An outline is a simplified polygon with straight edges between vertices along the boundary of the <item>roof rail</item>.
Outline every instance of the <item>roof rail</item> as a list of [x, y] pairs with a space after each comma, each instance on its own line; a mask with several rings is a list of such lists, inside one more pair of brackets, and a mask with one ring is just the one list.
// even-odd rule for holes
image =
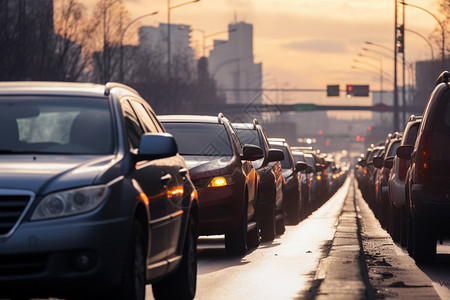
[[218, 115], [218, 122], [221, 123], [222, 123], [222, 118], [224, 118], [224, 115], [221, 111]]
[[[139, 95], [139, 93], [134, 89], [124, 84], [116, 82], [110, 82], [106, 83], [106, 88], [107, 88], [110, 90], [117, 87], [118, 88], [122, 88], [137, 94]], [[105, 96], [106, 94], [106, 90], [105, 88]]]
[[447, 86], [449, 82], [450, 72], [448, 71], [443, 71], [439, 76], [436, 82], [436, 86], [442, 83], [445, 83]]
[[421, 115], [414, 115], [414, 114], [410, 116], [408, 122], [419, 120], [420, 120], [424, 117]]

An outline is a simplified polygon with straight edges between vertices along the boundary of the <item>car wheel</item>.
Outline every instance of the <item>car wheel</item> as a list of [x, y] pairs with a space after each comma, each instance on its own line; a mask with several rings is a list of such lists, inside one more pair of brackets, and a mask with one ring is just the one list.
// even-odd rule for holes
[[301, 212], [302, 206], [300, 197], [298, 197], [293, 205], [291, 205], [291, 206], [287, 213], [289, 222], [289, 224], [296, 225], [298, 224], [301, 218], [301, 216], [302, 210]]
[[256, 219], [255, 222], [256, 224], [254, 229], [248, 232], [247, 237], [247, 244], [248, 248], [256, 248], [259, 246], [261, 238], [261, 235], [258, 221]]
[[434, 227], [429, 223], [416, 217], [413, 221], [413, 232], [414, 236], [413, 241], [413, 257], [416, 262], [431, 262], [434, 260], [436, 253], [436, 247], [437, 243], [436, 234]]
[[184, 299], [189, 300], [194, 298], [196, 292], [197, 272], [197, 234], [193, 220], [191, 219], [188, 226], [183, 248], [183, 257], [177, 270], [160, 281], [152, 285], [152, 288], [155, 299]]
[[399, 209], [391, 205], [390, 208], [391, 208], [389, 212], [391, 221], [391, 235], [393, 239], [395, 242], [399, 242], [401, 239], [401, 224], [402, 220], [401, 213]]
[[126, 256], [125, 261], [122, 282], [119, 288], [111, 292], [107, 297], [109, 299], [121, 299], [125, 300], [128, 299], [145, 300], [146, 274], [146, 251], [144, 235], [141, 224], [136, 219], [133, 224]]
[[276, 222], [276, 234], [278, 235], [282, 235], [285, 231], [285, 218], [284, 213], [281, 218], [279, 218]]
[[243, 212], [240, 219], [238, 226], [232, 231], [225, 234], [225, 249], [228, 254], [233, 255], [245, 255], [247, 248], [247, 227], [248, 223], [247, 218], [247, 205], [245, 202]]
[[276, 204], [272, 203], [265, 208], [261, 210], [261, 214], [260, 218], [261, 222], [260, 221], [261, 227], [261, 240], [264, 241], [273, 241], [276, 235], [276, 216], [275, 205]]

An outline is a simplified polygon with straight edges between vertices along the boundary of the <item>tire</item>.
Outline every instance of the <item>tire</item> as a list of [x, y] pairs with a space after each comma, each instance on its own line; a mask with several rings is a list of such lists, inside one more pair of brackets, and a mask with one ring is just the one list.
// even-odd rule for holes
[[284, 213], [283, 215], [280, 219], [276, 220], [276, 233], [277, 235], [281, 235], [284, 234], [285, 230], [285, 218]]
[[160, 281], [152, 285], [153, 292], [155, 299], [181, 299], [190, 300], [195, 298], [197, 277], [197, 232], [193, 220], [191, 219], [188, 226], [183, 248], [183, 257], [177, 270]]
[[295, 203], [293, 203], [287, 213], [288, 216], [287, 217], [289, 221], [289, 224], [296, 225], [298, 224], [302, 216], [302, 214], [301, 207], [302, 209], [301, 201], [300, 199], [296, 199]]
[[265, 242], [269, 241], [273, 241], [276, 235], [276, 216], [275, 205], [276, 204], [272, 203], [260, 211], [263, 214], [260, 216], [261, 234], [261, 240]]
[[402, 219], [402, 215], [399, 209], [392, 206], [389, 213], [390, 215], [391, 235], [392, 237], [395, 242], [400, 242], [401, 238]]
[[414, 260], [418, 263], [425, 263], [432, 262], [436, 255], [436, 245], [437, 247], [436, 233], [434, 228], [431, 224], [424, 221], [419, 218], [415, 218], [413, 221], [413, 235], [414, 235], [412, 248], [413, 252], [413, 256]]
[[118, 289], [111, 292], [106, 298], [111, 299], [120, 299], [125, 300], [129, 299], [138, 300], [145, 300], [146, 274], [146, 251], [144, 234], [140, 223], [136, 220], [135, 220], [132, 227], [127, 253], [125, 258], [123, 278], [121, 284]]
[[261, 235], [258, 221], [256, 219], [256, 227], [252, 230], [247, 233], [247, 245], [248, 249], [255, 248], [256, 248], [259, 246], [261, 238]]
[[247, 248], [247, 227], [248, 223], [247, 218], [247, 204], [245, 202], [244, 207], [238, 226], [232, 231], [225, 234], [225, 248], [226, 252], [230, 255], [236, 255], [240, 256], [245, 255]]

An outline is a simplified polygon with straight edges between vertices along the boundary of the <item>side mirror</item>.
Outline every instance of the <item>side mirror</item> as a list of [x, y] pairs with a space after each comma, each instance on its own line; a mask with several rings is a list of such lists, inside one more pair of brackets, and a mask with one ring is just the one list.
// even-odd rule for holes
[[411, 159], [411, 155], [414, 149], [414, 146], [410, 145], [402, 145], [404, 146], [399, 146], [396, 151], [397, 156], [401, 158], [409, 160]]
[[242, 160], [254, 161], [260, 159], [264, 157], [264, 154], [261, 148], [257, 146], [248, 144], [245, 144], [243, 147], [243, 154], [241, 157]]
[[269, 149], [268, 160], [269, 162], [280, 161], [284, 160], [284, 154], [282, 150], [276, 149]]
[[306, 173], [312, 173], [313, 171], [312, 167], [309, 165], [308, 165], [306, 169]]
[[138, 152], [135, 156], [137, 161], [148, 160], [170, 157], [176, 155], [178, 152], [178, 150], [176, 142], [172, 135], [168, 133], [147, 133], [143, 135], [142, 134]]
[[381, 169], [383, 166], [384, 161], [383, 157], [374, 157], [373, 160], [373, 164], [376, 168]]
[[386, 168], [391, 169], [393, 167], [394, 157], [395, 156], [389, 156], [391, 157], [387, 157], [384, 161], [384, 162], [383, 166]]
[[296, 172], [300, 172], [306, 170], [308, 166], [307, 163], [301, 161], [297, 161], [299, 162], [296, 162], [295, 166], [295, 170]]
[[367, 161], [364, 159], [360, 159], [362, 160], [358, 161], [358, 165], [360, 165], [362, 167], [366, 167], [367, 165]]

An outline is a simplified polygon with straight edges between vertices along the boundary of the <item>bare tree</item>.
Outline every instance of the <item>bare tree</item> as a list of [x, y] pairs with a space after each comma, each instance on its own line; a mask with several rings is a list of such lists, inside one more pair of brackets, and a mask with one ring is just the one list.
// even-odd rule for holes
[[93, 78], [94, 81], [103, 83], [112, 80], [117, 80], [119, 73], [121, 35], [123, 31], [124, 26], [128, 21], [128, 12], [121, 0], [99, 0], [96, 5], [89, 24], [90, 40], [89, 50], [92, 54]]
[[57, 66], [59, 80], [70, 81], [77, 81], [82, 74], [88, 62], [88, 58], [83, 50], [87, 43], [89, 36], [85, 23], [85, 7], [76, 0], [54, 0], [54, 20], [56, 37], [55, 48], [56, 68]]

